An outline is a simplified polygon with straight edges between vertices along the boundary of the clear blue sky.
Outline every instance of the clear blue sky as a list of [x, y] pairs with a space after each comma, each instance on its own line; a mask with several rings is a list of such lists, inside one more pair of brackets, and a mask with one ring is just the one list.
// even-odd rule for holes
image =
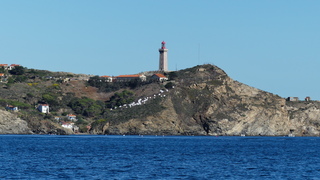
[[169, 65], [170, 70], [183, 69], [206, 63], [211, 63], [223, 69], [232, 78], [246, 84], [284, 97], [295, 96], [302, 98], [309, 96], [313, 99], [320, 100], [320, 10], [320, 1], [316, 0], [218, 0], [113, 0], [0, 0], [0, 63], [10, 64], [15, 63], [30, 68], [99, 75], [110, 75], [133, 74], [145, 71], [158, 69], [158, 50], [163, 40], [167, 42]]

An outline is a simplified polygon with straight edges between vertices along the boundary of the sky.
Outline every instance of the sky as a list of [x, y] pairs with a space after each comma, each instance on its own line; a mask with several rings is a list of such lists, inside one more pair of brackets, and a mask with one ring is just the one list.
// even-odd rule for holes
[[128, 74], [134, 74], [145, 71], [158, 70], [159, 50], [162, 41], [167, 42], [169, 70], [179, 70], [207, 63], [215, 65], [222, 69], [233, 79], [262, 90], [284, 97], [294, 96], [303, 99], [308, 95], [313, 100], [320, 100], [320, 10], [320, 1], [315, 0], [189, 0], [64, 0], [0, 0], [0, 64], [19, 64], [28, 68], [56, 71], [61, 71], [86, 74], [114, 76]]

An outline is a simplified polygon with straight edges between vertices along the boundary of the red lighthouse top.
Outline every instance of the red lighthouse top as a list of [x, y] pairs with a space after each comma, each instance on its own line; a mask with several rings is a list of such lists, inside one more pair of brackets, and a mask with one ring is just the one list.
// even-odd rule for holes
[[167, 43], [163, 41], [162, 41], [161, 45], [162, 43], [161, 49], [166, 49], [165, 44]]

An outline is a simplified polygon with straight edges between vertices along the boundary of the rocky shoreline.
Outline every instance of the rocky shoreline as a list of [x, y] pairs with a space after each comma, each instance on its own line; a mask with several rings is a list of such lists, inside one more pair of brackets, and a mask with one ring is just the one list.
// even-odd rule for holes
[[[91, 123], [91, 128], [88, 134], [125, 135], [177, 135], [234, 136], [320, 136], [320, 102], [313, 101], [303, 102], [305, 101], [291, 102], [280, 96], [254, 88], [239, 82], [232, 79], [221, 69], [213, 65], [203, 65], [171, 73], [177, 78], [161, 84], [148, 84], [133, 90], [140, 99], [152, 95], [153, 92], [165, 92], [165, 95], [155, 96], [136, 106], [115, 109], [106, 111], [104, 120]], [[61, 135], [74, 134], [73, 132], [57, 125], [49, 120], [33, 121], [31, 117], [26, 121], [17, 117], [17, 115], [8, 111], [0, 110], [0, 134], [57, 134]], [[166, 83], [170, 83], [175, 84], [175, 87], [169, 90], [163, 88]], [[101, 92], [101, 97], [106, 98]]]

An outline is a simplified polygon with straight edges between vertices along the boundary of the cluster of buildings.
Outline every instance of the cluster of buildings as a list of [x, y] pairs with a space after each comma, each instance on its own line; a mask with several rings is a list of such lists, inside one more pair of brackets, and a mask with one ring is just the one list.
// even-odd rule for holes
[[[297, 102], [299, 101], [299, 98], [297, 97], [289, 97], [285, 99], [288, 101]], [[311, 99], [308, 95], [306, 98], [305, 96], [305, 101], [308, 101], [306, 102], [311, 101]]]
[[[126, 75], [112, 76], [108, 76], [106, 75], [101, 77], [106, 79], [106, 82], [124, 82], [128, 81], [137, 80], [146, 81], [147, 79], [148, 78], [144, 75], [142, 74], [139, 74], [135, 75]], [[160, 55], [159, 56], [159, 68], [158, 72], [167, 72], [168, 70], [168, 56], [167, 54], [168, 50], [165, 46], [166, 43], [163, 41], [162, 40], [161, 47], [159, 50]], [[151, 76], [152, 81], [153, 80], [154, 80], [162, 82], [168, 80], [168, 78], [162, 74], [160, 73], [156, 73]]]
[[[78, 121], [77, 120], [76, 115], [72, 114], [67, 114], [65, 118], [65, 120], [68, 120], [68, 122], [66, 121], [64, 121], [63, 117], [57, 116], [54, 117], [55, 120], [59, 121], [59, 123], [60, 123], [62, 127], [71, 129], [72, 130], [75, 132], [78, 132], [79, 128], [80, 127], [75, 126], [74, 122]], [[47, 104], [39, 104], [37, 108], [38, 111], [42, 113], [49, 113], [49, 105]]]
[[4, 64], [0, 64], [0, 68], [3, 68], [5, 70], [11, 70], [18, 66], [21, 66], [18, 64], [10, 64], [12, 65]]
[[75, 123], [77, 120], [76, 115], [72, 114], [67, 114], [66, 117], [69, 120], [67, 121], [63, 121], [61, 117], [57, 116], [54, 118], [57, 120], [59, 120], [59, 124], [64, 128], [67, 128], [72, 130], [73, 132], [78, 133], [79, 131], [79, 127], [75, 125], [74, 121]]
[[[4, 70], [12, 70], [16, 67], [21, 65], [18, 64], [10, 64], [12, 65], [4, 64], [0, 64], [0, 68], [2, 68]], [[7, 80], [7, 75], [4, 73], [0, 73], [0, 82], [6, 82]]]
[[[100, 77], [105, 79], [106, 82], [126, 82], [135, 80], [139, 80], [143, 82], [147, 80], [147, 77], [145, 75], [141, 74], [136, 74], [138, 75], [127, 75], [111, 76], [103, 75], [105, 76], [100, 76]], [[151, 77], [152, 81], [153, 80], [161, 82], [166, 81], [169, 79], [164, 75], [159, 73], [157, 74], [153, 74]]]
[[[160, 55], [159, 56], [159, 68], [158, 73], [153, 74], [149, 79], [157, 81], [161, 82], [169, 80], [168, 79], [165, 75], [160, 72], [167, 72], [168, 70], [168, 54], [167, 56], [168, 49], [166, 49], [164, 40], [161, 44], [161, 48], [159, 50]], [[101, 76], [101, 78], [105, 78], [106, 83], [107, 82], [126, 82], [134, 80], [146, 81], [147, 77], [143, 74], [138, 74], [134, 75], [130, 75], [108, 76]], [[79, 131], [79, 127], [75, 126], [74, 122], [77, 121], [76, 116], [77, 115], [69, 114], [66, 117], [68, 121], [69, 122], [63, 121], [61, 117], [56, 116], [55, 119], [59, 121], [62, 127], [71, 129], [75, 132]], [[164, 92], [169, 90], [160, 90], [160, 93], [155, 95], [151, 97], [142, 98], [137, 101], [127, 105], [122, 106], [126, 108], [144, 104], [150, 99], [154, 99], [158, 96], [163, 97], [165, 97]], [[48, 114], [49, 112], [49, 104], [39, 104], [39, 105], [35, 107], [39, 112]], [[4, 64], [0, 64], [0, 68], [4, 70], [11, 70], [18, 66], [21, 66], [18, 64], [10, 64], [12, 65]], [[12, 106], [13, 105], [8, 105], [7, 104], [6, 109], [12, 111], [19, 111], [18, 107]], [[2, 81], [7, 77], [4, 73], [0, 73], [0, 81]], [[51, 78], [53, 77], [48, 77]]]
[[[62, 127], [67, 128], [72, 130], [76, 133], [77, 133], [79, 129], [80, 128], [76, 126], [74, 122], [78, 121], [77, 120], [76, 115], [72, 114], [68, 114], [64, 117], [56, 116], [53, 118], [58, 121]], [[48, 114], [49, 112], [49, 104], [39, 104], [36, 108], [39, 112]], [[19, 111], [18, 107], [16, 106], [11, 105], [7, 105], [6, 108], [6, 110], [11, 111]], [[68, 121], [65, 121], [66, 120]]]

